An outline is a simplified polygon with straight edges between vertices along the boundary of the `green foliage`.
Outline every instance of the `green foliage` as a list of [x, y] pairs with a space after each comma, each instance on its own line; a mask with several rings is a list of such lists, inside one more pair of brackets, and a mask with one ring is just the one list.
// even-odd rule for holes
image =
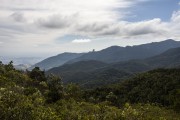
[[[97, 101], [103, 101], [107, 100], [112, 102], [112, 104], [117, 106], [121, 106], [127, 102], [134, 103], [154, 103], [169, 107], [179, 111], [180, 101], [180, 91], [179, 93], [180, 87], [180, 69], [159, 69], [136, 75], [134, 78], [127, 80], [124, 81], [119, 84], [114, 85], [110, 85], [109, 87], [98, 88], [94, 90], [87, 91], [85, 94], [85, 98], [87, 99], [91, 99], [92, 97]], [[110, 100], [112, 99], [107, 99], [108, 96], [115, 96], [118, 98], [117, 99]]]
[[5, 65], [4, 64], [4, 68], [6, 69], [6, 71], [14, 70], [13, 61], [10, 61], [9, 64]]
[[[170, 120], [176, 120], [180, 119], [180, 116], [178, 112], [173, 110], [160, 107], [155, 104], [137, 104], [138, 101], [131, 102], [137, 97], [131, 97], [141, 91], [141, 86], [146, 84], [147, 81], [148, 85], [152, 77], [148, 76], [151, 75], [156, 76], [152, 78], [158, 80], [153, 86], [161, 87], [161, 83], [156, 75], [156, 74], [162, 78], [165, 82], [164, 75], [168, 78], [165, 83], [163, 81], [164, 86], [168, 92], [167, 92], [169, 96], [166, 98], [162, 98], [161, 100], [165, 99], [172, 108], [178, 108], [174, 110], [178, 110], [179, 106], [179, 99], [177, 95], [179, 95], [178, 83], [179, 77], [176, 75], [180, 72], [177, 70], [157, 70], [138, 76], [132, 80], [124, 82], [119, 85], [98, 89], [94, 91], [85, 91], [76, 84], [71, 84], [63, 86], [61, 78], [51, 75], [47, 76], [43, 75], [41, 70], [36, 71], [37, 75], [42, 77], [34, 77], [30, 78], [29, 75], [30, 72], [26, 73], [15, 70], [11, 65], [4, 65], [0, 62], [0, 120]], [[136, 88], [137, 90], [135, 94], [130, 92]], [[117, 106], [118, 102], [122, 103], [122, 107]], [[128, 93], [132, 96], [126, 96], [122, 93]], [[155, 87], [151, 87], [155, 90], [160, 90]], [[128, 101], [135, 104], [126, 103]], [[143, 96], [142, 99], [147, 100]], [[173, 77], [173, 80], [169, 79]], [[168, 81], [174, 81], [172, 83]], [[138, 92], [138, 87], [140, 89]], [[163, 92], [158, 93], [162, 94]], [[168, 75], [172, 75], [171, 77]], [[139, 84], [137, 88], [136, 86]], [[124, 100], [125, 102], [121, 102]], [[34, 76], [34, 70], [33, 73]]]
[[76, 100], [81, 100], [82, 98], [83, 93], [82, 88], [79, 88], [81, 87], [75, 84], [72, 83], [67, 85], [66, 84], [65, 88], [64, 88], [66, 93], [65, 94], [65, 98], [67, 99], [72, 98]]
[[51, 102], [55, 102], [60, 99], [63, 98], [64, 94], [62, 82], [60, 78], [51, 74], [47, 77], [47, 83], [49, 87], [48, 100], [46, 101]]
[[24, 88], [17, 86], [10, 88], [1, 88], [0, 93], [0, 119], [5, 120], [36, 120], [45, 119], [52, 120], [57, 117], [54, 113], [52, 108], [51, 108], [44, 106], [44, 98], [39, 91], [36, 92], [30, 96], [23, 95], [23, 92]]
[[[82, 87], [90, 89], [99, 87], [100, 86], [117, 83], [122, 80], [129, 78], [138, 73], [146, 71], [163, 67], [164, 68], [179, 68], [180, 66], [180, 47], [176, 48], [176, 47], [168, 50], [165, 52], [160, 52], [161, 54], [151, 57], [150, 53], [151, 54], [158, 54], [156, 50], [154, 49], [157, 49], [161, 51], [165, 51], [164, 46], [165, 44], [163, 42], [163, 49], [161, 45], [157, 47], [157, 46], [152, 47], [154, 52], [152, 52], [149, 48], [149, 44], [148, 47], [144, 45], [138, 47], [139, 50], [137, 51], [136, 51], [134, 47], [125, 47], [130, 50], [128, 50], [124, 52], [123, 48], [121, 48], [117, 47], [117, 49], [113, 49], [109, 54], [101, 56], [104, 50], [101, 51], [96, 53], [88, 53], [89, 57], [85, 59], [83, 58], [88, 54], [83, 55], [82, 59], [77, 61], [76, 60], [78, 59], [75, 59], [61, 66], [50, 69], [47, 73], [52, 73], [56, 75], [58, 75], [62, 77], [65, 84], [70, 83], [76, 83], [82, 86]], [[107, 56], [111, 55], [110, 59], [115, 58], [113, 63], [112, 63], [108, 60], [106, 60]], [[126, 59], [135, 55], [138, 59], [124, 60]], [[132, 52], [134, 53], [135, 51], [138, 53], [129, 56], [126, 55]], [[146, 59], [140, 59], [139, 57], [144, 54]], [[96, 58], [90, 58], [91, 54]], [[147, 49], [142, 51], [139, 51], [141, 49], [145, 49], [143, 48]], [[119, 56], [117, 52], [117, 51], [120, 51]], [[138, 54], [141, 52], [143, 52], [143, 54]], [[167, 48], [171, 46], [167, 45]], [[108, 48], [106, 52], [109, 52]], [[117, 59], [117, 58], [122, 58], [118, 60]], [[147, 54], [147, 50], [149, 51]], [[93, 55], [97, 55], [96, 57]], [[166, 42], [169, 43], [170, 41]], [[105, 63], [101, 62], [104, 61]], [[110, 64], [106, 64], [109, 63], [110, 62]]]
[[46, 81], [45, 72], [46, 71], [41, 71], [39, 67], [35, 67], [30, 73], [29, 71], [29, 77], [35, 80], [42, 81]]

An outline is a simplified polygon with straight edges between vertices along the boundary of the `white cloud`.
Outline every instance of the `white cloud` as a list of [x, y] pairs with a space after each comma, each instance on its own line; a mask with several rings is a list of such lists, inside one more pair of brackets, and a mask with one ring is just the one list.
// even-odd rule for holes
[[73, 43], [88, 43], [92, 41], [89, 39], [76, 39], [71, 42]]
[[[53, 52], [66, 51], [67, 45], [70, 50], [75, 51], [80, 48], [74, 48], [73, 43], [89, 43], [85, 45], [93, 44], [93, 48], [100, 41], [102, 41], [97, 48], [107, 45], [106, 40], [112, 41], [108, 43], [109, 46], [114, 44], [121, 45], [121, 40], [128, 39], [139, 39], [145, 42], [146, 39], [160, 39], [173, 38], [180, 39], [180, 10], [173, 13], [170, 22], [164, 22], [159, 18], [155, 18], [150, 20], [135, 22], [122, 21], [126, 17], [127, 13], [126, 9], [131, 7], [141, 2], [145, 2], [149, 0], [30, 0], [1, 0], [0, 9], [0, 40], [7, 46], [0, 49], [0, 54], [11, 54], [11, 51], [16, 51], [20, 53], [24, 48], [24, 52], [28, 51], [36, 53], [39, 52], [43, 52], [45, 53], [50, 51]], [[59, 37], [65, 36], [70, 34], [80, 36], [86, 36], [83, 38], [91, 38], [94, 40], [89, 39], [73, 38], [73, 41], [66, 42], [62, 44], [57, 44], [54, 40]], [[42, 43], [52, 47], [43, 47]], [[87, 45], [84, 49], [84, 50], [89, 47]], [[107, 38], [103, 40], [100, 38]], [[7, 49], [11, 47], [11, 50]], [[77, 47], [79, 44], [76, 44]]]
[[50, 16], [49, 18], [45, 19], [40, 19], [37, 21], [37, 25], [38, 24], [43, 27], [51, 29], [59, 29], [64, 28], [70, 26], [70, 20], [69, 22], [70, 18], [68, 17], [62, 16], [58, 15], [60, 16], [56, 15], [52, 15], [54, 16]]
[[38, 44], [34, 44], [33, 47], [39, 47], [39, 45]]
[[14, 21], [15, 20], [17, 22], [25, 22], [26, 20], [23, 14], [24, 13], [17, 12], [13, 13], [10, 17], [12, 17]]
[[180, 11], [174, 11], [172, 15], [171, 20], [174, 22], [180, 22]]
[[177, 4], [180, 5], [180, 2]]
[[132, 23], [128, 23], [124, 25], [123, 29], [120, 31], [125, 31], [124, 34], [128, 36], [144, 35], [149, 34], [158, 34], [162, 32], [163, 32], [167, 31], [162, 27], [163, 22], [162, 24], [161, 19], [157, 18], [147, 21], [144, 21]]

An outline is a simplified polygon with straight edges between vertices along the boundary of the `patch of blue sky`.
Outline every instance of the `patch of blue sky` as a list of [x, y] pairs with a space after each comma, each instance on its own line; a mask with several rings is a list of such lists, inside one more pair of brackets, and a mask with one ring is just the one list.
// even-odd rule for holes
[[150, 20], [155, 18], [159, 18], [163, 21], [169, 21], [171, 18], [172, 14], [174, 11], [178, 11], [180, 8], [179, 2], [180, 2], [179, 0], [149, 0], [151, 1], [143, 2], [139, 3], [139, 4], [132, 7], [127, 10], [131, 12], [126, 16], [124, 20], [131, 22], [135, 22], [139, 21]]
[[60, 37], [59, 37], [55, 39], [55, 42], [59, 44], [62, 44], [69, 43], [76, 39], [89, 39], [89, 37], [78, 35], [65, 35]]

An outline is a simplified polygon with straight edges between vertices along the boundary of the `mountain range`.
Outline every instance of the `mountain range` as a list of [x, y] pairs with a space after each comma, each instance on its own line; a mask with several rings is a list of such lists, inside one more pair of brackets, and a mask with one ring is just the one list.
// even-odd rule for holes
[[65, 64], [62, 66], [53, 68], [46, 72], [48, 74], [52, 73], [62, 77], [64, 83], [76, 83], [87, 88], [96, 87], [109, 84], [115, 83], [122, 80], [126, 78], [128, 78], [136, 74], [137, 73], [143, 72], [157, 68], [169, 68], [180, 67], [180, 47], [176, 48], [173, 48], [166, 51], [165, 52], [155, 56], [149, 58], [136, 60], [132, 60], [114, 63], [105, 63], [98, 61], [91, 60], [87, 61], [81, 61], [70, 64]]
[[169, 49], [173, 48], [180, 47], [180, 42], [169, 39], [161, 42], [156, 42], [139, 45], [122, 47], [118, 46], [112, 46], [108, 48], [98, 51], [94, 51], [86, 53], [63, 53], [56, 56], [51, 57], [44, 60], [32, 66], [30, 69], [32, 69], [37, 66], [41, 68], [41, 69], [48, 70], [52, 68], [61, 66], [65, 64], [71, 64], [80, 61], [87, 61], [91, 60], [100, 61], [106, 63], [114, 63], [122, 61], [126, 61], [136, 59], [143, 59], [157, 55], [162, 53]]
[[54, 67], [60, 66], [72, 59], [74, 59], [78, 57], [79, 57], [85, 53], [68, 53], [66, 52], [55, 56], [53, 56], [48, 58], [43, 60], [43, 61], [37, 63], [29, 68], [29, 69], [33, 69], [35, 67], [41, 67], [39, 68], [44, 69], [46, 70], [50, 69]]
[[104, 49], [100, 51], [94, 52], [90, 52], [69, 61], [67, 62], [69, 63], [78, 62], [76, 61], [94, 60], [101, 61], [107, 63], [112, 63], [117, 62], [130, 60], [135, 59], [142, 59], [154, 56], [166, 51], [167, 50], [171, 48], [173, 48], [180, 47], [180, 43], [179, 41], [175, 41], [171, 39], [166, 40], [161, 42], [156, 42], [139, 45], [133, 46], [119, 47], [121, 46], [112, 46], [108, 48]]
[[[89, 59], [89, 60], [84, 59], [80, 61], [75, 62], [71, 62], [74, 60], [71, 60], [65, 64], [61, 66], [57, 67], [51, 69], [46, 72], [48, 74], [52, 73], [62, 77], [64, 83], [71, 83], [71, 82], [80, 84], [82, 86], [91, 88], [92, 87], [96, 87], [113, 83], [115, 83], [131, 76], [132, 76], [137, 73], [142, 72], [143, 72], [157, 68], [163, 68], [180, 67], [180, 47], [175, 47], [179, 45], [179, 42], [178, 42], [171, 40], [166, 40], [168, 41], [163, 41], [163, 42], [141, 45], [140, 44], [141, 48], [146, 48], [148, 46], [152, 46], [153, 44], [156, 48], [156, 46], [160, 46], [163, 44], [165, 47], [164, 49], [160, 47], [158, 53], [161, 49], [162, 52], [166, 48], [171, 47], [171, 49], [169, 49], [157, 55], [152, 56], [150, 54], [145, 56], [150, 56], [152, 57], [146, 57], [148, 58], [142, 57], [146, 54], [143, 54], [140, 58], [136, 59], [131, 59], [115, 62], [107, 62]], [[78, 59], [83, 57], [82, 56], [90, 54], [88, 53], [79, 57], [74, 59]], [[146, 46], [146, 47], [142, 47], [142, 46]], [[106, 50], [109, 49], [108, 47]], [[140, 48], [139, 45], [138, 48]]]

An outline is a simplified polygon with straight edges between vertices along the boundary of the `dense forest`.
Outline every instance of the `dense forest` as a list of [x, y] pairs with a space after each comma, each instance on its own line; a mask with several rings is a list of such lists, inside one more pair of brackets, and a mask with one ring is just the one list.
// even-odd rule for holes
[[0, 64], [0, 119], [3, 120], [144, 120], [142, 119], [149, 120], [180, 120], [180, 69], [157, 69], [147, 72], [135, 75], [135, 76], [129, 79], [121, 81], [117, 84], [107, 86], [94, 89], [86, 89], [82, 88], [75, 84], [64, 85], [61, 78], [54, 75], [53, 74], [45, 75], [45, 71], [41, 71], [37, 66], [31, 71], [25, 71], [16, 70], [13, 66], [12, 61], [8, 64], [2, 64], [2, 61]]

